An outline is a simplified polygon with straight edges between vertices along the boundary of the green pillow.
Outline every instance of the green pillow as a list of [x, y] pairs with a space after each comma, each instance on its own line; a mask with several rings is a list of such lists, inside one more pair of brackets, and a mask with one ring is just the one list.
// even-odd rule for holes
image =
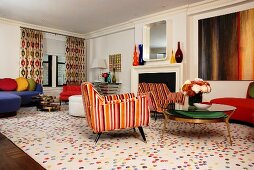
[[254, 98], [254, 82], [253, 82], [249, 85], [248, 94], [250, 97], [250, 98]]
[[27, 79], [28, 83], [28, 87], [27, 90], [30, 91], [34, 91], [36, 87], [36, 83], [33, 79], [29, 78], [31, 79]]

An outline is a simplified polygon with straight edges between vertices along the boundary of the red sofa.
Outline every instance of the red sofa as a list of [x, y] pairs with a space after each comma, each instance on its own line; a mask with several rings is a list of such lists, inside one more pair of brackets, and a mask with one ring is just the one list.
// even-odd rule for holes
[[61, 103], [63, 101], [65, 102], [69, 101], [69, 97], [73, 95], [81, 95], [81, 86], [79, 85], [64, 85], [63, 87], [63, 91], [61, 92], [59, 98]]
[[247, 124], [254, 125], [254, 99], [253, 95], [250, 95], [250, 91], [254, 92], [254, 82], [251, 82], [249, 85], [247, 92], [246, 98], [224, 98], [219, 98], [213, 99], [209, 102], [219, 104], [224, 104], [234, 106], [237, 108], [235, 112], [231, 117], [231, 118], [229, 119], [234, 120], [247, 123]]

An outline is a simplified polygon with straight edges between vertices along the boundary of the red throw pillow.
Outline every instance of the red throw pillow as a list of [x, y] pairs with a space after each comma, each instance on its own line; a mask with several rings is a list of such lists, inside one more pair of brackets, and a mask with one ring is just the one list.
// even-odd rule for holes
[[16, 90], [17, 86], [17, 81], [16, 83], [15, 79], [7, 78], [3, 78], [5, 79], [0, 79], [0, 90], [7, 91], [12, 91]]

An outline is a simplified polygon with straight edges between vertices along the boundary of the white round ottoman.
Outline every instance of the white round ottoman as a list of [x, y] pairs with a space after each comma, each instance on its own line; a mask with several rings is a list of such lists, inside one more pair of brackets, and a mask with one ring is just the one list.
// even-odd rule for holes
[[72, 95], [74, 96], [70, 96], [69, 99], [69, 114], [73, 116], [85, 117], [84, 106], [83, 107], [82, 96], [80, 95]]

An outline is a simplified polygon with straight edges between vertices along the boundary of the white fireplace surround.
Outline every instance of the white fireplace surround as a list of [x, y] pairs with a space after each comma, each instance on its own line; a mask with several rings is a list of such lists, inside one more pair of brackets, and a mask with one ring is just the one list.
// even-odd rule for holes
[[180, 88], [183, 82], [182, 83], [183, 75], [183, 68], [182, 63], [177, 63], [173, 64], [165, 63], [167, 64], [152, 65], [136, 66], [132, 66], [131, 71], [131, 92], [134, 92], [132, 93], [137, 94], [138, 88], [139, 78], [139, 74], [146, 73], [176, 73], [176, 91], [179, 91]]

